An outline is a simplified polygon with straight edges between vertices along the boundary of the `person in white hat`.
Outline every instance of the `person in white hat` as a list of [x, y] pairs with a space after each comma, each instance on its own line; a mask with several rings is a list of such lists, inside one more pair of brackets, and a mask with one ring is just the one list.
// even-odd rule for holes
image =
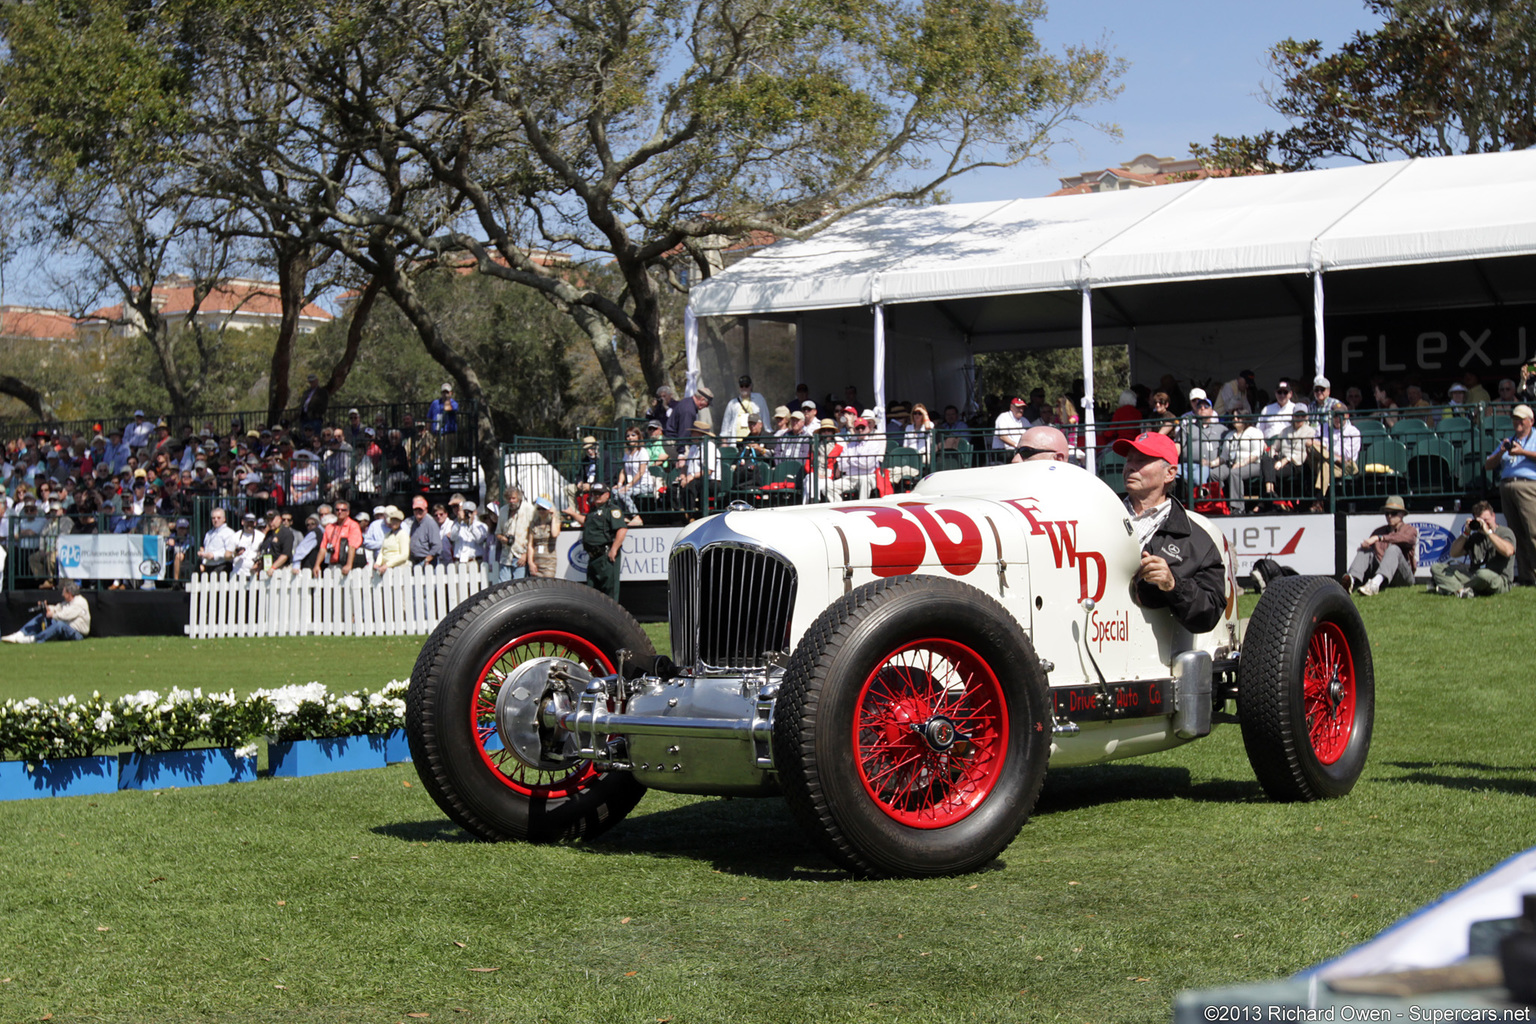
[[381, 575], [392, 569], [410, 564], [409, 534], [402, 527], [404, 514], [396, 505], [385, 506], [382, 517], [385, 523], [385, 533], [378, 556], [373, 567], [375, 572]]
[[1193, 488], [1208, 482], [1214, 468], [1220, 464], [1221, 444], [1225, 431], [1204, 388], [1195, 387], [1190, 390], [1188, 398], [1190, 409], [1179, 418], [1177, 437], [1182, 459], [1181, 473]]

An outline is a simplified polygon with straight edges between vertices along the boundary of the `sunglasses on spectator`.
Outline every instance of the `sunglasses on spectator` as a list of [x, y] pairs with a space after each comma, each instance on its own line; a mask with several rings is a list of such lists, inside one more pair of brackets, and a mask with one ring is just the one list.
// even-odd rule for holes
[[1026, 445], [1020, 445], [1015, 448], [1015, 453], [1025, 459], [1028, 459], [1041, 454], [1055, 454], [1054, 449], [1038, 448]]
[[1328, 388], [1320, 385], [1318, 386], [1314, 386], [1313, 391], [1316, 392], [1320, 392], [1327, 391]]

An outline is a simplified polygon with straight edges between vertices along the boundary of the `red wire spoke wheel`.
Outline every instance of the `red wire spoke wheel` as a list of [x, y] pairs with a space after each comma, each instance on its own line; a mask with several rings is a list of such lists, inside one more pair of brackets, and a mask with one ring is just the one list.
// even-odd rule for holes
[[838, 864], [865, 876], [933, 876], [972, 871], [995, 859], [1013, 840], [1033, 809], [1042, 782], [1051, 739], [1046, 681], [1029, 639], [1013, 616], [989, 595], [957, 580], [907, 575], [867, 584], [842, 597], [812, 623], [790, 658], [775, 704], [772, 748], [786, 802], [822, 851]]
[[1320, 764], [1333, 765], [1345, 754], [1353, 731], [1356, 699], [1353, 662], [1347, 641], [1338, 625], [1332, 622], [1322, 622], [1310, 638], [1304, 676], [1305, 714], [1310, 741]]
[[588, 640], [563, 631], [546, 630], [527, 634], [511, 640], [491, 656], [481, 673], [470, 711], [470, 722], [481, 758], [505, 785], [520, 793], [546, 800], [567, 796], [597, 773], [590, 761], [583, 761], [570, 771], [563, 773], [544, 772], [526, 765], [501, 745], [496, 722], [496, 700], [503, 682], [524, 661], [544, 657], [558, 657], [579, 663], [594, 675], [608, 675], [615, 671], [607, 656]]
[[597, 674], [612, 674], [622, 648], [642, 657], [654, 657], [653, 645], [635, 620], [616, 603], [591, 588], [562, 580], [528, 580], [499, 585], [477, 594], [448, 615], [430, 637], [416, 662], [407, 699], [406, 729], [415, 766], [425, 788], [452, 820], [476, 837], [492, 840], [553, 841], [596, 836], [621, 820], [639, 800], [645, 788], [627, 772], [601, 773], [585, 760], [566, 772], [547, 772], [525, 765], [501, 745], [495, 719], [496, 694], [518, 664], [537, 657], [565, 657]]
[[1275, 580], [1267, 586], [1244, 632], [1238, 674], [1237, 706], [1246, 752], [1258, 780], [1269, 797], [1283, 801], [1306, 801], [1344, 796], [1354, 787], [1364, 769], [1372, 735], [1374, 712], [1374, 675], [1370, 644], [1357, 606], [1332, 579], [1317, 576], [1293, 576]]
[[927, 638], [906, 645], [881, 662], [869, 676], [858, 698], [854, 728], [859, 774], [867, 794], [896, 821], [917, 828], [941, 828], [962, 820], [984, 801], [993, 790], [1002, 771], [1008, 732], [1006, 701], [1000, 681], [990, 665], [969, 647], [945, 639]]

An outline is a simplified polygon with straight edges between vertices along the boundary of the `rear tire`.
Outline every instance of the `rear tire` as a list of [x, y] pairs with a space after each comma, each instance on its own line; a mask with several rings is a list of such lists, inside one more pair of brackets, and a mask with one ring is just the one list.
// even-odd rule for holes
[[1343, 796], [1352, 789], [1364, 768], [1370, 744], [1374, 713], [1374, 672], [1369, 641], [1357, 607], [1337, 583], [1323, 576], [1299, 576], [1274, 579], [1266, 588], [1245, 631], [1238, 676], [1238, 709], [1245, 748], [1258, 780], [1272, 800], [1308, 801]]
[[561, 580], [526, 580], [501, 584], [479, 593], [449, 614], [429, 638], [415, 664], [407, 697], [406, 728], [413, 759], [425, 788], [449, 817], [471, 834], [486, 840], [518, 839], [537, 842], [594, 837], [621, 820], [643, 796], [644, 786], [627, 773], [599, 773], [589, 761], [564, 774], [529, 769], [499, 745], [494, 714], [500, 683], [516, 664], [533, 657], [556, 656], [578, 661], [595, 675], [615, 672], [620, 648], [648, 658], [655, 651], [640, 625], [617, 603], [589, 587]]
[[870, 583], [841, 598], [814, 622], [791, 657], [775, 708], [773, 749], [787, 803], [823, 852], [850, 871], [867, 876], [936, 876], [972, 871], [988, 863], [1012, 842], [1031, 812], [1042, 784], [1051, 741], [1046, 681], [1028, 637], [1002, 605], [968, 585], [936, 577], [908, 576]]

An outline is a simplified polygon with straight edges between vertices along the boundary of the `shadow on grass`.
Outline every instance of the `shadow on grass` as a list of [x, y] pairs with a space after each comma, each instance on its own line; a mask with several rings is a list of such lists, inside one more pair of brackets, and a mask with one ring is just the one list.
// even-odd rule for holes
[[1192, 784], [1187, 768], [1122, 764], [1111, 764], [1061, 769], [1048, 773], [1035, 813], [1040, 814], [1059, 813], [1130, 800], [1186, 800], [1200, 802], [1235, 803], [1266, 802], [1266, 797], [1256, 780], [1222, 780]]
[[[1382, 780], [1390, 784], [1432, 785], [1459, 791], [1490, 791], [1519, 796], [1536, 797], [1536, 770], [1529, 766], [1500, 766], [1479, 762], [1442, 762], [1394, 761], [1385, 764], [1405, 770], [1407, 774], [1394, 778]], [[1499, 773], [1517, 776], [1513, 778], [1491, 777], [1487, 774], [1455, 775], [1445, 773], [1446, 769], [1480, 773]]]
[[480, 841], [447, 818], [413, 822], [398, 822], [377, 826], [369, 830], [376, 834], [408, 842], [435, 842], [468, 843]]
[[849, 874], [831, 864], [817, 851], [780, 798], [708, 799], [651, 813], [631, 813], [622, 823], [582, 848], [594, 854], [638, 854], [660, 858], [680, 857], [709, 862], [722, 873], [772, 880], [827, 881], [847, 879]]

